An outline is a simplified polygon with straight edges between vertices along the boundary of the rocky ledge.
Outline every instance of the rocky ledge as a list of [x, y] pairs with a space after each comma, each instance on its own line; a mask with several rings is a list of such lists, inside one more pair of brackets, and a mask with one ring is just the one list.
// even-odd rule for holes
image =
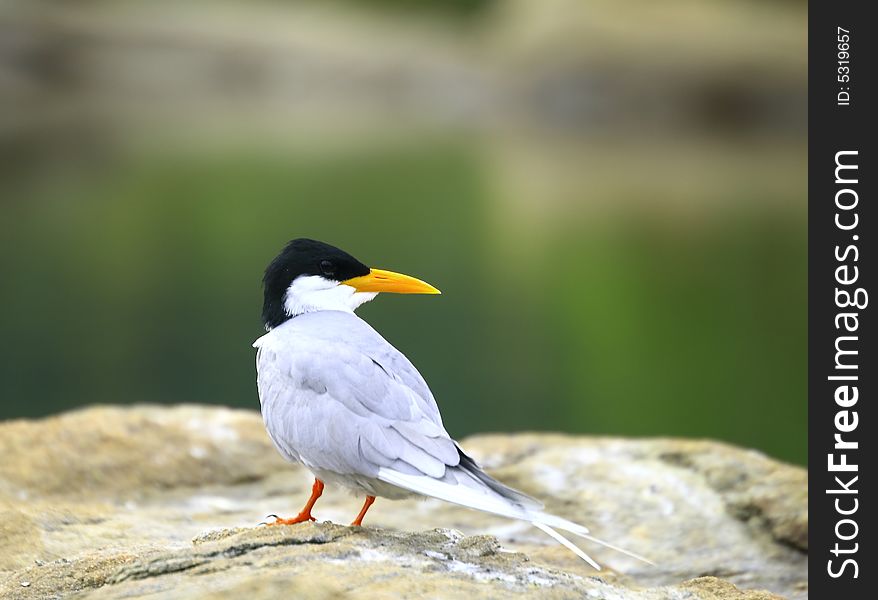
[[755, 599], [807, 597], [807, 476], [803, 469], [774, 461], [759, 453], [709, 441], [575, 437], [549, 434], [485, 435], [464, 440], [465, 449], [498, 478], [544, 501], [549, 511], [588, 525], [595, 535], [650, 557], [655, 568], [587, 542], [583, 546], [606, 567], [598, 573], [528, 524], [492, 517], [432, 500], [377, 501], [362, 528], [346, 527], [363, 500], [329, 487], [314, 512], [321, 522], [269, 528], [258, 524], [268, 513], [295, 514], [312, 484], [307, 472], [283, 462], [269, 444], [258, 413], [224, 408], [139, 406], [131, 408], [93, 407], [37, 421], [0, 422], [0, 598], [245, 598], [249, 599], [374, 597], [489, 598], [522, 597], [617, 599]]

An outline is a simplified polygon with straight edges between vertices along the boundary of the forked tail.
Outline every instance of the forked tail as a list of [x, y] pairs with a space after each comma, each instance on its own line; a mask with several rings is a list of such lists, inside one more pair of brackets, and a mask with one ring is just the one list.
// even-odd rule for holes
[[[651, 565], [655, 564], [639, 555], [590, 535], [586, 527], [560, 517], [542, 512], [540, 503], [517, 491], [507, 487], [481, 472], [476, 476], [466, 470], [456, 471], [449, 470], [444, 481], [427, 476], [410, 474], [383, 467], [378, 470], [378, 479], [417, 493], [486, 512], [529, 522], [569, 549], [596, 569], [600, 570], [600, 565], [580, 548], [555, 529], [560, 529], [642, 561]], [[486, 484], [485, 479], [490, 479], [491, 485]], [[448, 477], [453, 477], [453, 483], [448, 481]]]
[[579, 547], [561, 534], [554, 527], [568, 532], [641, 561], [652, 566], [656, 566], [653, 562], [633, 552], [590, 535], [587, 528], [572, 522], [556, 516], [543, 513], [534, 516], [530, 523], [541, 530], [584, 560], [597, 570], [601, 570], [600, 565]]

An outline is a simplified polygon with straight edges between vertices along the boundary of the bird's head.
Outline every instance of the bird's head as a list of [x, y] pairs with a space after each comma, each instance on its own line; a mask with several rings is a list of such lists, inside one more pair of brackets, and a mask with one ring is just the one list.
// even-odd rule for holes
[[418, 279], [398, 273], [368, 267], [349, 254], [328, 244], [310, 239], [301, 238], [290, 241], [267, 267], [263, 278], [264, 288], [263, 322], [268, 331], [298, 314], [323, 310], [337, 310], [351, 312], [364, 303], [372, 299], [380, 292], [419, 294], [441, 294], [438, 289]]

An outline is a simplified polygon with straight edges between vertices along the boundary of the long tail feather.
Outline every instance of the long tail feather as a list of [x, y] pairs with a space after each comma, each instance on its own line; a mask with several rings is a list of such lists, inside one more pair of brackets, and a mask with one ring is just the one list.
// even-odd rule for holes
[[583, 526], [554, 515], [542, 513], [534, 516], [534, 520], [538, 520], [542, 523], [561, 530], [569, 532], [592, 542], [603, 546], [641, 561], [652, 566], [657, 566], [653, 562], [638, 554], [598, 538], [590, 535], [589, 530]]
[[580, 535], [586, 535], [590, 533], [588, 528], [579, 524], [557, 516], [540, 511], [529, 513], [530, 520], [537, 520], [552, 527]]
[[651, 566], [656, 566], [656, 563], [638, 554], [595, 537], [588, 534], [584, 534], [576, 532], [572, 532], [577, 535], [592, 542], [603, 546], [643, 562]]
[[531, 509], [499, 494], [496, 489], [490, 488], [478, 480], [478, 487], [471, 487], [461, 484], [451, 484], [428, 476], [408, 474], [382, 467], [378, 473], [378, 479], [422, 495], [436, 498], [467, 507], [498, 515], [529, 522], [566, 547], [599, 571], [600, 566], [575, 544], [556, 531], [560, 529], [642, 561], [651, 565], [655, 564], [634, 553], [590, 535], [588, 528], [563, 518]]
[[547, 534], [561, 544], [573, 552], [578, 556], [584, 560], [590, 565], [597, 570], [601, 570], [600, 565], [581, 549], [559, 533], [547, 525], [538, 521], [532, 521], [533, 525]]

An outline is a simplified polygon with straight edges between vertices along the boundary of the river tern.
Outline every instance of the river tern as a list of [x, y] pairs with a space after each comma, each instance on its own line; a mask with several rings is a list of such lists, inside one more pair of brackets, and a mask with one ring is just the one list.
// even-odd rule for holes
[[315, 519], [311, 513], [326, 484], [342, 486], [367, 497], [352, 525], [359, 526], [376, 497], [398, 499], [416, 495], [431, 497], [497, 515], [527, 521], [561, 543], [598, 570], [600, 565], [556, 530], [562, 530], [644, 560], [639, 556], [590, 536], [588, 528], [544, 511], [542, 503], [493, 479], [446, 432], [437, 404], [426, 382], [409, 360], [353, 311], [382, 292], [409, 294], [440, 294], [439, 290], [424, 281], [394, 272], [370, 268], [346, 252], [325, 243], [305, 238], [290, 241], [264, 271], [263, 320], [267, 333], [255, 341], [258, 390], [265, 427], [272, 442], [285, 459], [305, 466], [315, 477], [310, 498], [297, 517], [277, 519], [270, 524], [293, 524]]

